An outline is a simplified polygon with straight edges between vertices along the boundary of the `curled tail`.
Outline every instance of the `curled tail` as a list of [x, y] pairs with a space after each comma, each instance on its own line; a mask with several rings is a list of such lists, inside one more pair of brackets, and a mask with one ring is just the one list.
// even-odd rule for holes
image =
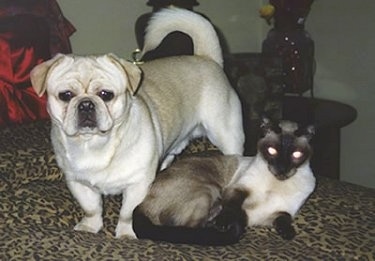
[[212, 246], [222, 246], [237, 243], [243, 235], [245, 228], [244, 224], [239, 220], [235, 223], [227, 230], [221, 231], [214, 227], [193, 228], [177, 226], [163, 226], [155, 225], [142, 213], [136, 209], [133, 214], [133, 228], [136, 234], [139, 239], [148, 239], [156, 241], [162, 241], [181, 244], [192, 244]]
[[142, 52], [144, 54], [149, 51], [155, 49], [168, 34], [175, 31], [179, 31], [188, 35], [192, 38], [194, 47], [194, 54], [196, 55], [208, 57], [216, 62], [223, 67], [223, 61], [222, 52], [217, 34], [212, 24], [202, 16], [189, 10], [172, 7], [163, 9], [155, 13], [152, 17], [146, 29], [146, 32], [144, 40], [144, 46]]

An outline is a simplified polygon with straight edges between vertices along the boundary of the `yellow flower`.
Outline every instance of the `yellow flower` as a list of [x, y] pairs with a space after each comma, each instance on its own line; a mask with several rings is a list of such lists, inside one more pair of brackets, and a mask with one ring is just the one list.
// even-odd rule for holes
[[261, 17], [265, 19], [269, 22], [270, 20], [273, 16], [275, 12], [275, 7], [273, 5], [269, 4], [267, 4], [260, 8], [259, 13]]

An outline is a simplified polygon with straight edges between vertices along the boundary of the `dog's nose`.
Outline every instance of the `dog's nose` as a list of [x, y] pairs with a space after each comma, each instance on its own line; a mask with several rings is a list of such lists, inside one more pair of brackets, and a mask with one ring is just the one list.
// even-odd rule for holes
[[90, 100], [84, 100], [80, 102], [78, 106], [78, 110], [81, 112], [91, 112], [95, 110], [95, 106], [93, 102]]

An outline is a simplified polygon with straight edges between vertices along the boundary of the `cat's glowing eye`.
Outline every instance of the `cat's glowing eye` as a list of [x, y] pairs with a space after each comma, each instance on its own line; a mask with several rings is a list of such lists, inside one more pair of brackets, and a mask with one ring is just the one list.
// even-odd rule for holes
[[272, 147], [268, 147], [267, 151], [269, 154], [269, 155], [273, 156], [278, 154], [278, 153], [276, 149]]
[[292, 158], [298, 159], [302, 157], [303, 155], [303, 153], [299, 151], [294, 151], [296, 152], [293, 152], [292, 156], [294, 157]]

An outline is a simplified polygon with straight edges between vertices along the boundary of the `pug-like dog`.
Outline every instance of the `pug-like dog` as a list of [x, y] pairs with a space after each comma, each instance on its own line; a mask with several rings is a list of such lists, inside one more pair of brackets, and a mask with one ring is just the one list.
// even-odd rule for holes
[[158, 169], [164, 169], [186, 146], [193, 137], [205, 136], [225, 154], [242, 154], [244, 139], [240, 101], [228, 81], [222, 69], [222, 57], [217, 36], [211, 24], [201, 16], [190, 11], [178, 9], [165, 9], [152, 19], [145, 37], [144, 53], [157, 46], [168, 33], [179, 30], [192, 36], [195, 48], [195, 55], [164, 58], [148, 62], [138, 66], [112, 54], [93, 56], [58, 55], [34, 68], [31, 73], [32, 84], [39, 95], [48, 94], [48, 109], [52, 123], [51, 137], [58, 164], [64, 173], [70, 191], [83, 209], [85, 214], [81, 221], [75, 226], [75, 230], [97, 233], [103, 227], [102, 210], [102, 195], [122, 193], [123, 199], [116, 231], [116, 237], [126, 236], [136, 237], [132, 227], [132, 214], [134, 209], [145, 197]]

